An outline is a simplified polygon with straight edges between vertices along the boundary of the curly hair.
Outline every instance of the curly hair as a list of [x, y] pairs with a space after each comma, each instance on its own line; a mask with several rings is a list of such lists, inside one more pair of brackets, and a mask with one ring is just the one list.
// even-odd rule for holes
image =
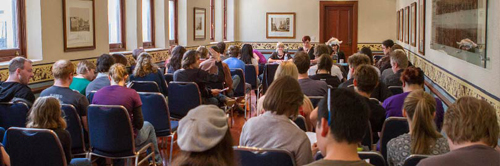
[[30, 128], [53, 129], [66, 129], [67, 124], [65, 120], [62, 115], [61, 106], [58, 99], [50, 96], [46, 96], [44, 97], [39, 97], [35, 102], [32, 107], [27, 119], [26, 127]]
[[172, 51], [172, 56], [170, 60], [170, 61], [167, 66], [168, 68], [172, 67], [174, 71], [175, 71], [181, 68], [181, 62], [183, 58], [183, 56], [187, 50], [182, 46], [176, 46]]
[[139, 55], [136, 66], [133, 72], [133, 75], [137, 77], [143, 77], [151, 73], [157, 73], [158, 71], [158, 67], [154, 63], [152, 57], [152, 56], [145, 52], [144, 52]]

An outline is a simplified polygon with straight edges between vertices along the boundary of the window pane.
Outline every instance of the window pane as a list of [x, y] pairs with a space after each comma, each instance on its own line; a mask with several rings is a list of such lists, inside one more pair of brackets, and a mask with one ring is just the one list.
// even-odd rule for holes
[[0, 0], [0, 49], [9, 49], [18, 48], [18, 29], [17, 8], [17, 0]]
[[175, 40], [175, 25], [176, 27], [175, 22], [175, 5], [174, 1], [169, 1], [169, 40]]
[[121, 8], [120, 0], [108, 0], [108, 17], [109, 37], [109, 43], [122, 43], [121, 34]]
[[143, 25], [142, 23], [143, 38], [143, 42], [151, 42], [152, 40], [152, 31], [151, 8], [151, 0], [142, 0], [142, 17]]

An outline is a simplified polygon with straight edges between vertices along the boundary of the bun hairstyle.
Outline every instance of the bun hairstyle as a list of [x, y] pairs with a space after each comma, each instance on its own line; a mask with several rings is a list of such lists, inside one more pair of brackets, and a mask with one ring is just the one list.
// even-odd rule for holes
[[413, 67], [413, 66], [405, 69], [401, 75], [401, 76], [400, 80], [405, 83], [409, 85], [424, 85], [424, 74], [422, 70], [418, 67]]
[[128, 74], [128, 73], [125, 66], [123, 64], [117, 63], [111, 66], [109, 71], [109, 75], [115, 83], [117, 83], [125, 79], [125, 78]]

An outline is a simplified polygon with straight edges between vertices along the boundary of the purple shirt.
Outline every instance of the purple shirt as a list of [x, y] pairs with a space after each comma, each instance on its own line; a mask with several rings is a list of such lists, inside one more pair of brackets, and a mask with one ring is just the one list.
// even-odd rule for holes
[[103, 88], [96, 92], [93, 98], [92, 103], [92, 104], [109, 105], [121, 105], [125, 107], [130, 115], [131, 121], [133, 121], [133, 109], [142, 106], [142, 103], [139, 94], [133, 89], [132, 89], [117, 85], [111, 85], [113, 86], [108, 86]]
[[[410, 92], [404, 92], [404, 93], [396, 95], [394, 95], [388, 98], [384, 101], [383, 106], [385, 108], [386, 112], [386, 118], [393, 117], [403, 117], [402, 113], [404, 101], [407, 96], [408, 96]], [[435, 122], [439, 130], [440, 130], [443, 122], [444, 114], [444, 109], [441, 101], [437, 98], [435, 98], [437, 103], [436, 108], [436, 113]]]
[[268, 62], [267, 61], [265, 57], [262, 53], [257, 50], [254, 49], [253, 52], [254, 53], [257, 55], [258, 55], [259, 59], [258, 63], [260, 64], [264, 64]]

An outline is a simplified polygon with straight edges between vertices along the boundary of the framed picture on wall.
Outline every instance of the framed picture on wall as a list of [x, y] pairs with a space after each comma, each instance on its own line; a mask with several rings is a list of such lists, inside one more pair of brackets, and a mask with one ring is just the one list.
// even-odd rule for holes
[[409, 12], [409, 6], [408, 6], [404, 8], [404, 32], [405, 30], [404, 38], [404, 42], [408, 44], [409, 44], [409, 35], [410, 37], [409, 30], [410, 15]]
[[63, 0], [63, 16], [64, 50], [65, 52], [85, 50], [92, 50], [96, 48], [95, 31], [95, 13], [94, 0]]
[[266, 38], [295, 38], [295, 13], [266, 13]]
[[404, 9], [400, 9], [399, 12], [399, 33], [400, 31], [399, 41], [403, 42], [404, 40]]
[[194, 11], [193, 28], [194, 40], [205, 40], [206, 38], [206, 9], [202, 8], [196, 8], [195, 6]]
[[417, 31], [416, 33], [417, 16], [417, 6], [416, 2], [415, 2], [411, 4], [410, 13], [410, 18], [411, 16], [410, 22], [411, 26], [410, 27], [410, 44], [415, 47], [416, 45], [416, 37]]
[[418, 10], [419, 11], [418, 18], [419, 22], [418, 27], [418, 51], [421, 55], [425, 55], [425, 21], [426, 16], [425, 12], [426, 12], [425, 8], [426, 4], [425, 0], [418, 0], [419, 3], [417, 4], [419, 5]]
[[400, 40], [400, 33], [401, 35], [400, 26], [400, 18], [399, 11], [400, 13], [399, 9], [396, 14], [397, 18], [396, 22], [397, 20], [397, 32], [398, 40]]

